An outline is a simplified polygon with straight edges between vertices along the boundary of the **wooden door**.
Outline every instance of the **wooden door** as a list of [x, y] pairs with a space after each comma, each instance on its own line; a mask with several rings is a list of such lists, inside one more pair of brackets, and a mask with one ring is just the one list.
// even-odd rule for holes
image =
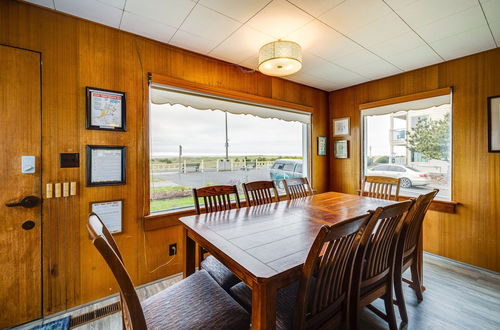
[[[29, 321], [41, 317], [42, 306], [41, 255], [41, 206], [38, 200], [41, 196], [41, 98], [40, 53], [0, 45], [0, 248], [0, 329]], [[31, 201], [34, 206], [30, 207], [16, 206], [7, 207], [5, 203], [14, 203], [27, 196], [34, 196]], [[30, 159], [22, 156], [34, 156], [35, 163], [34, 173], [22, 173], [22, 160], [25, 159], [24, 168], [26, 172], [34, 172], [30, 168]]]

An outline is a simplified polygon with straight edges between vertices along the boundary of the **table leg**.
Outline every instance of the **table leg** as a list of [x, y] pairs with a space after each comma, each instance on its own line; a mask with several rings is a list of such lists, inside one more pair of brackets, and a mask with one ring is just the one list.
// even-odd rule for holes
[[184, 229], [185, 244], [184, 245], [185, 249], [184, 254], [185, 258], [183, 266], [183, 273], [184, 279], [195, 272], [195, 265], [196, 245], [195, 241], [190, 238], [186, 229]]
[[267, 284], [259, 283], [254, 282], [252, 289], [252, 330], [260, 330], [264, 329], [269, 330], [275, 329], [276, 325], [276, 289]]

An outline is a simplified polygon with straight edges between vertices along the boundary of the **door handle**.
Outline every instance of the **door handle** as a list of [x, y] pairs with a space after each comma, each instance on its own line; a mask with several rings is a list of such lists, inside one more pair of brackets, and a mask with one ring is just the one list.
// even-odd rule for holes
[[12, 203], [6, 203], [5, 205], [8, 207], [17, 207], [21, 206], [25, 208], [32, 208], [38, 205], [40, 200], [41, 199], [35, 196], [27, 196], [23, 198], [18, 202]]

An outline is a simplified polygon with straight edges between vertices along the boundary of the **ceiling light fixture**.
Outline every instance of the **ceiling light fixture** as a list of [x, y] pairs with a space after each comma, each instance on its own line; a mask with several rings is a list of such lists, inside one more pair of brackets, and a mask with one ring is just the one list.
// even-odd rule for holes
[[259, 53], [259, 63], [258, 70], [264, 74], [272, 76], [286, 76], [298, 72], [302, 67], [302, 63], [301, 46], [295, 42], [279, 40], [267, 44], [261, 47]]

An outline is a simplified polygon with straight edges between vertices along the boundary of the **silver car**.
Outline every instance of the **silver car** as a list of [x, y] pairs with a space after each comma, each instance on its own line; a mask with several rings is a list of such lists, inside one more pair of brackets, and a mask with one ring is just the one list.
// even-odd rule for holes
[[390, 164], [386, 164], [382, 165], [379, 165], [372, 168], [366, 170], [366, 176], [383, 176], [395, 178], [400, 178], [401, 187], [405, 188], [409, 188], [413, 186], [424, 186], [431, 183], [431, 179], [428, 173], [425, 173], [413, 168], [406, 166], [402, 165]]

